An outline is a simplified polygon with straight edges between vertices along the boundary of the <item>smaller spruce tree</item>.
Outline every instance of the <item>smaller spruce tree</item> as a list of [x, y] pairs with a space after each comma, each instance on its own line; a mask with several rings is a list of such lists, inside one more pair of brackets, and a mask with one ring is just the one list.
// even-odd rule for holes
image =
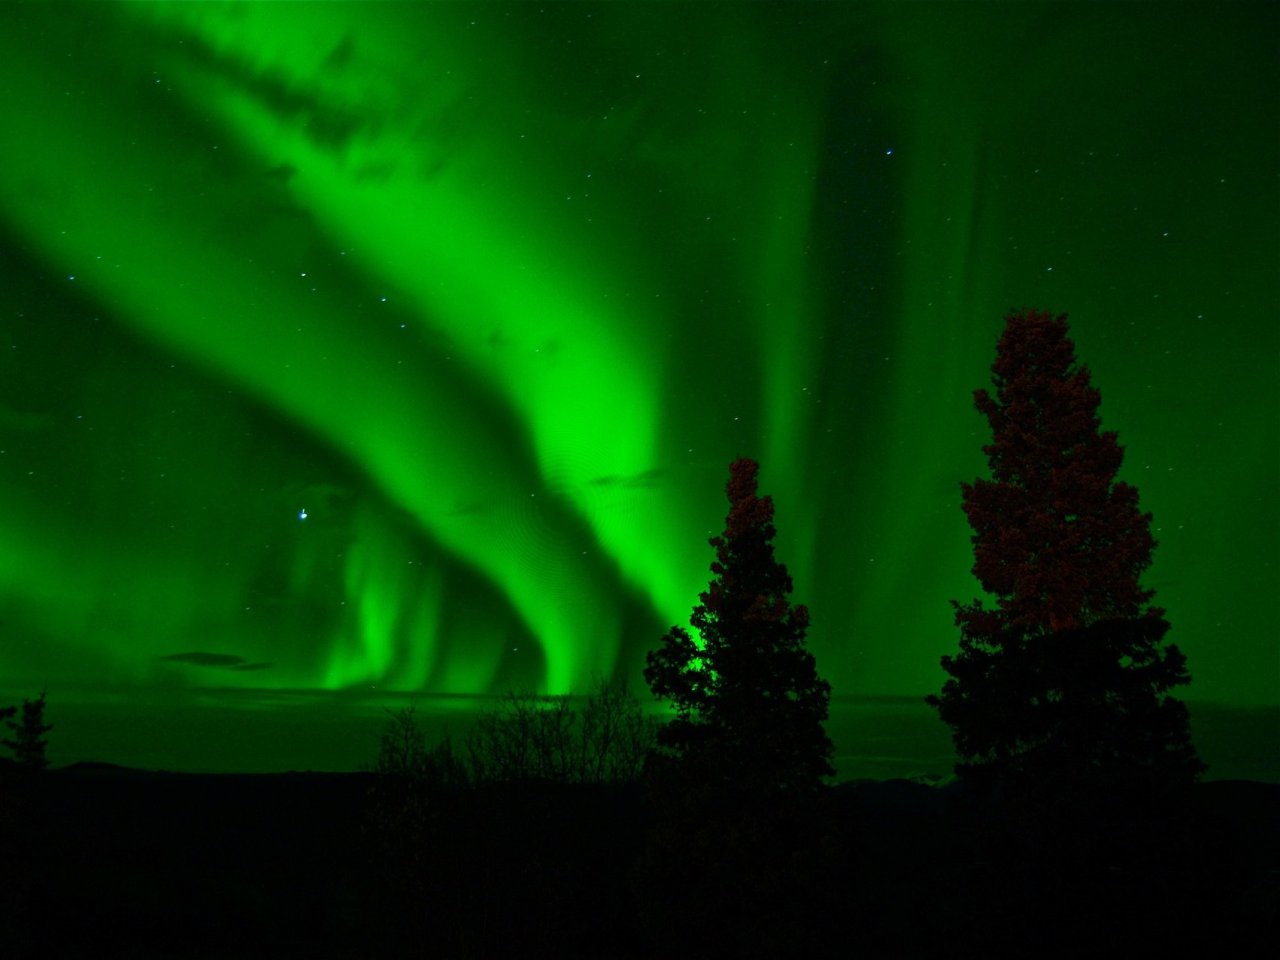
[[824, 909], [824, 865], [831, 856], [823, 777], [831, 775], [832, 746], [824, 730], [830, 686], [817, 675], [814, 658], [803, 646], [809, 611], [787, 600], [793, 585], [785, 567], [773, 558], [773, 501], [756, 495], [757, 463], [743, 458], [733, 462], [727, 490], [730, 507], [723, 534], [708, 541], [715, 550], [711, 582], [690, 617], [698, 638], [679, 626], [671, 627], [659, 648], [648, 653], [645, 677], [655, 695], [674, 704], [675, 716], [659, 730], [645, 769], [653, 816], [633, 873], [633, 888], [642, 925], [657, 943], [678, 943], [681, 954], [709, 958], [808, 955], [818, 952], [805, 940], [833, 910]]
[[747, 458], [732, 462], [726, 491], [730, 504], [724, 532], [708, 541], [716, 552], [711, 581], [690, 618], [699, 638], [674, 625], [657, 650], [649, 652], [644, 675], [656, 697], [673, 702], [677, 714], [658, 732], [659, 756], [668, 761], [687, 762], [700, 776], [741, 787], [800, 792], [818, 787], [823, 777], [832, 775], [832, 745], [824, 730], [831, 688], [816, 672], [814, 657], [803, 646], [810, 615], [805, 606], [788, 602], [793, 585], [785, 566], [773, 559], [774, 509], [771, 497], [756, 496], [758, 464]]

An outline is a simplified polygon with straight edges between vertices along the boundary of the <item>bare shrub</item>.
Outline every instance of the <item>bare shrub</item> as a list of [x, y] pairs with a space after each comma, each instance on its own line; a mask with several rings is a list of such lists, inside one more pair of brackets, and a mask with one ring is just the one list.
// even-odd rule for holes
[[565, 783], [599, 783], [639, 780], [644, 757], [654, 740], [657, 723], [645, 716], [638, 700], [624, 686], [598, 681], [578, 707], [571, 695], [540, 696], [530, 692], [507, 692], [495, 710], [483, 714], [466, 742], [468, 768], [473, 782], [505, 782], [535, 780]]

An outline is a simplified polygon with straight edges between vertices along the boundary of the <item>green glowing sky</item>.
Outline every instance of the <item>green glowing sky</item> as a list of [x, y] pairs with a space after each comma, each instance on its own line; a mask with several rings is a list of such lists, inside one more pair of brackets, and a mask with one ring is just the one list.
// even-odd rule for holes
[[1089, 364], [1160, 544], [1147, 577], [1196, 678], [1190, 698], [1249, 704], [1280, 703], [1273, 602], [1278, 584], [1280, 92], [1275, 4], [917, 3], [874, 5], [316, 3], [5, 5], [0, 18], [0, 686], [9, 691], [180, 690], [489, 692], [520, 684], [581, 689], [594, 674], [638, 677], [643, 655], [704, 589], [730, 460], [751, 455], [777, 505], [778, 549], [813, 617], [808, 641], [837, 695], [924, 694], [941, 686], [938, 658], [957, 645], [948, 600], [976, 596], [958, 482], [983, 473], [984, 425], [970, 394], [985, 383], [1004, 313], [1027, 305], [1068, 313], [1080, 357]]

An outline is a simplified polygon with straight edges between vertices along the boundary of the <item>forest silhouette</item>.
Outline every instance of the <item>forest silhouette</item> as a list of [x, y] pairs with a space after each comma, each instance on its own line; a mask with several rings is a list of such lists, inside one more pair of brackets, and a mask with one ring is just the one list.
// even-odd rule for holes
[[391, 713], [370, 768], [358, 774], [196, 775], [134, 772], [93, 764], [45, 771], [45, 696], [1, 712], [14, 760], [0, 764], [0, 845], [9, 882], [0, 896], [0, 940], [7, 956], [357, 956], [736, 957], [911, 956], [940, 952], [1005, 956], [1147, 955], [1168, 951], [1240, 955], [1274, 937], [1280, 916], [1280, 784], [1203, 782], [1186, 708], [1172, 693], [1191, 681], [1185, 656], [1164, 638], [1171, 626], [1140, 581], [1156, 546], [1134, 488], [1117, 479], [1124, 451], [1098, 418], [1099, 394], [1075, 356], [1065, 317], [1029, 310], [1006, 316], [989, 391], [977, 390], [974, 403], [991, 425], [990, 477], [961, 485], [962, 505], [973, 529], [974, 575], [995, 604], [953, 601], [960, 650], [941, 661], [949, 680], [928, 701], [953, 732], [957, 776], [941, 785], [906, 780], [833, 782], [832, 744], [825, 731], [830, 692], [804, 642], [810, 611], [792, 600], [793, 580], [774, 554], [775, 504], [756, 489], [761, 465], [745, 457], [730, 463], [724, 531], [711, 539], [711, 578], [685, 627], [673, 626], [646, 658], [645, 683], [669, 711], [658, 720], [627, 687], [602, 680], [581, 698], [510, 693], [464, 737], [429, 743], [411, 708]]

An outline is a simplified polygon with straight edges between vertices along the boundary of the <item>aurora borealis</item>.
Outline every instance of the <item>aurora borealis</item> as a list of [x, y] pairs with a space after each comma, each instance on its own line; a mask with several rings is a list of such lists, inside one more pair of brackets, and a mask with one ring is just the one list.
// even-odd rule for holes
[[0, 498], [0, 688], [11, 700], [49, 685], [52, 720], [60, 700], [301, 691], [486, 694], [517, 685], [582, 691], [596, 675], [638, 678], [643, 656], [705, 589], [730, 460], [753, 456], [778, 512], [776, 550], [813, 615], [808, 643], [837, 696], [922, 695], [941, 686], [939, 658], [957, 643], [949, 600], [978, 596], [958, 483], [983, 473], [986, 436], [971, 393], [986, 383], [1004, 313], [1025, 305], [1068, 314], [1079, 357], [1088, 364], [1159, 544], [1148, 577], [1194, 679], [1188, 700], [1276, 706], [1280, 660], [1269, 602], [1280, 585], [1280, 324], [1280, 62], [1274, 4], [934, 3], [332, 3], [8, 4], [0, 12]]

